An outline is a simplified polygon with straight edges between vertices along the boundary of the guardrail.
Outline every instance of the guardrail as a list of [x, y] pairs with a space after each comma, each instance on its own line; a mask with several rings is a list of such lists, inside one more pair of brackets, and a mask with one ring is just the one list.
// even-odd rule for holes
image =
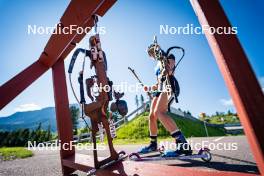
[[[142, 109], [145, 109], [146, 105], [148, 102], [144, 103], [143, 105], [136, 109], [126, 116], [115, 122], [114, 124], [117, 130], [119, 128], [124, 124], [126, 123], [124, 122], [127, 122], [130, 117]], [[122, 121], [123, 123], [120, 125], [119, 125]]]
[[[129, 114], [127, 116], [123, 117], [114, 123], [114, 124], [117, 130], [118, 129], [124, 125], [128, 121], [133, 119], [131, 117], [141, 110], [146, 108], [146, 104], [150, 102], [147, 102], [145, 103], [133, 111]], [[74, 143], [85, 142], [92, 142], [91, 135], [91, 133], [87, 132], [89, 133], [83, 133], [79, 135], [74, 135], [73, 137], [73, 141]], [[206, 123], [206, 126], [219, 127], [223, 128], [227, 131], [226, 132], [229, 130], [228, 127], [232, 127], [236, 126], [237, 127], [242, 125], [240, 124], [214, 124]], [[188, 117], [185, 116], [187, 115], [185, 115], [181, 118], [189, 118], [189, 119], [197, 121], [204, 122], [200, 120], [193, 117], [192, 118]], [[51, 140], [43, 143], [53, 143], [57, 141], [58, 140]], [[100, 138], [99, 134], [96, 138]], [[177, 112], [176, 114], [178, 114]]]
[[[126, 116], [115, 122], [114, 124], [116, 128], [117, 129], [118, 129], [127, 122], [130, 117], [142, 109], [145, 109], [146, 105], [149, 102], [144, 103], [143, 105], [136, 109]], [[92, 142], [91, 135], [91, 133], [87, 132], [89, 133], [83, 133], [79, 135], [74, 135], [73, 137], [73, 141], [74, 143], [85, 142]], [[49, 141], [43, 143], [46, 144], [44, 143], [48, 144], [53, 143], [57, 141], [58, 140], [53, 140]], [[96, 138], [100, 138], [99, 134]]]

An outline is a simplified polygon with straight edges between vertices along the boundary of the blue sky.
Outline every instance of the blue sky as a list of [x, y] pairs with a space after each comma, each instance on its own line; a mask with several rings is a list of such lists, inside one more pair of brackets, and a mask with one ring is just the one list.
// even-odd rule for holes
[[[208, 44], [204, 35], [159, 35], [160, 25], [179, 26], [186, 26], [186, 24], [194, 24], [194, 26], [200, 26], [197, 19], [188, 0], [161, 1], [139, 0], [132, 1], [128, 0], [119, 0], [106, 14], [99, 22], [99, 25], [105, 27], [107, 33], [101, 36], [102, 46], [106, 53], [109, 66], [108, 75], [115, 84], [122, 82], [135, 83], [136, 81], [127, 68], [129, 66], [135, 69], [145, 84], [151, 84], [155, 83], [155, 78], [154, 71], [155, 63], [147, 55], [145, 51], [147, 47], [152, 41], [153, 35], [157, 35], [160, 45], [165, 49], [173, 45], [179, 45], [186, 49], [186, 56], [177, 70], [176, 75], [181, 87], [181, 93], [179, 99], [180, 103], [172, 106], [179, 107], [184, 110], [189, 110], [195, 115], [204, 112], [211, 114], [217, 111], [226, 111], [230, 109], [234, 111], [230, 97], [224, 82]], [[59, 1], [45, 0], [35, 1], [31, 0], [25, 1], [14, 1], [0, 0], [0, 20], [1, 24], [0, 33], [0, 58], [1, 62], [0, 67], [0, 84], [4, 83], [35, 61], [39, 56], [51, 35], [27, 35], [27, 25], [54, 26], [59, 20], [70, 1]], [[261, 30], [263, 29], [262, 14], [264, 6], [263, 2], [259, 1], [239, 1], [222, 0], [220, 1], [226, 12], [233, 26], [237, 26], [239, 39], [263, 88], [264, 86], [264, 63], [263, 44], [264, 38]], [[0, 116], [10, 115], [16, 111], [20, 111], [41, 108], [49, 106], [54, 106], [54, 101], [51, 74], [51, 70], [44, 74], [44, 75], [4, 108], [0, 111]], [[124, 98], [128, 103], [130, 112], [135, 108], [134, 98], [137, 93], [126, 93]], [[84, 40], [77, 45], [77, 47], [84, 47], [90, 35], [89, 33]], [[70, 103], [75, 103], [71, 90], [68, 88]], [[65, 62], [66, 69], [69, 64], [71, 53], [67, 58]], [[86, 78], [94, 72], [89, 70], [87, 65]], [[76, 66], [75, 71], [76, 75], [80, 67]], [[77, 75], [72, 77], [77, 80]], [[73, 85], [77, 88], [77, 82]]]

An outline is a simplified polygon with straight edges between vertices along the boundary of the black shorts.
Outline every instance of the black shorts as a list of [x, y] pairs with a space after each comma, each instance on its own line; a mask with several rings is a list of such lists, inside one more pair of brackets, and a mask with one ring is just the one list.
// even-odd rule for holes
[[[171, 82], [171, 87], [172, 91], [176, 98], [177, 97], [178, 97], [180, 92], [180, 88], [177, 80], [173, 75], [170, 75], [169, 78], [170, 84]], [[159, 97], [159, 95], [160, 95], [162, 91], [157, 91], [153, 93], [154, 98], [155, 97]]]
[[159, 97], [161, 93], [160, 91], [156, 91], [158, 92], [154, 92], [153, 95], [155, 97]]

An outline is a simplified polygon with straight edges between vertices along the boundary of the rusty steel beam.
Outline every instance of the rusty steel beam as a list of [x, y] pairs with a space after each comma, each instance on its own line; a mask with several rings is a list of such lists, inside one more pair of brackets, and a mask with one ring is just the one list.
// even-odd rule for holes
[[[234, 34], [227, 35], [221, 34], [211, 34], [207, 31], [205, 31], [205, 35], [217, 62], [219, 68], [222, 74], [237, 111], [253, 153], [259, 169], [264, 176], [264, 137], [263, 133], [264, 125], [264, 96], [253, 70], [250, 65], [246, 55], [236, 35]], [[191, 0], [191, 3], [201, 25], [207, 25], [214, 28], [221, 27], [232, 27], [225, 13], [218, 0]]]
[[[212, 35], [206, 33], [207, 38], [215, 56], [220, 69], [228, 86], [231, 95], [237, 108], [238, 113], [244, 128], [255, 157], [261, 172], [263, 175], [263, 149], [264, 141], [260, 130], [264, 128], [261, 116], [264, 112], [264, 98], [255, 76], [239, 43], [235, 35], [225, 36], [216, 34]], [[38, 61], [0, 87], [0, 105], [1, 109], [40, 76], [52, 66], [52, 70], [54, 87], [54, 95], [56, 107], [56, 114], [59, 137], [62, 144], [72, 142], [72, 124], [70, 119], [69, 104], [66, 84], [64, 63], [63, 60], [75, 46], [85, 35], [79, 35], [75, 34], [67, 35], [52, 35]], [[115, 0], [98, 0], [94, 1], [78, 0], [73, 0], [68, 7], [60, 21], [63, 27], [73, 24], [84, 27], [88, 26], [92, 27], [91, 16], [96, 13], [102, 16], [114, 4]], [[171, 166], [158, 165], [142, 163], [132, 163], [128, 161], [115, 166], [118, 171], [121, 171], [121, 175], [127, 173], [145, 175], [169, 175], [172, 173], [178, 173], [184, 175], [193, 175], [197, 174], [206, 175], [212, 174], [221, 175], [236, 175], [239, 173], [221, 172], [206, 172]], [[192, 3], [201, 23], [216, 27], [219, 26], [231, 26], [228, 21], [218, 1], [214, 0], [209, 1], [203, 0], [193, 0]], [[61, 150], [61, 163], [64, 175], [72, 173], [75, 169], [65, 165], [62, 163], [68, 161], [68, 158], [76, 157], [74, 148], [71, 150]], [[115, 174], [108, 169], [99, 172], [98, 175]]]
[[[0, 87], [0, 109], [4, 108], [4, 107], [37, 79], [48, 70], [48, 68], [53, 66], [59, 58], [64, 58], [73, 50], [76, 45], [86, 34], [80, 34], [74, 33], [72, 34], [53, 34], [50, 38], [44, 50], [41, 54], [38, 60], [26, 69], [5, 83]], [[71, 25], [69, 24], [77, 25], [81, 27], [94, 27], [91, 18], [93, 14], [97, 14], [103, 16], [106, 12], [117, 0], [95, 0], [91, 1], [87, 0], [72, 0], [61, 18], [60, 23], [65, 27]]]
[[[83, 28], [87, 27], [87, 29], [91, 28], [94, 25], [92, 21], [92, 15], [96, 14], [100, 15], [104, 15], [107, 10], [117, 1], [115, 0], [95, 0], [91, 1], [87, 0], [73, 0], [67, 8], [56, 28], [57, 31], [65, 29], [69, 29], [71, 25], [75, 25]], [[85, 35], [86, 33], [78, 34], [76, 30], [71, 33], [67, 34], [53, 34], [50, 38], [43, 52], [48, 56], [48, 59], [41, 59], [40, 61], [47, 66], [50, 67], [62, 56], [68, 55], [70, 51], [67, 47], [72, 47], [69, 45], [74, 45], [80, 41]], [[69, 30], [66, 31], [69, 32]]]
[[37, 61], [31, 65], [24, 70], [8, 81], [0, 87], [0, 110], [3, 108], [18, 95], [24, 90], [37, 79], [44, 73], [48, 70], [48, 68], [38, 61]]
[[[61, 147], [65, 144], [70, 144], [73, 138], [72, 129], [72, 124], [70, 116], [65, 74], [64, 64], [63, 60], [67, 56], [80, 40], [82, 40], [86, 33], [81, 34], [77, 34], [77, 32], [73, 32], [72, 34], [53, 34], [46, 45], [38, 60], [26, 69], [0, 87], [0, 110], [4, 107], [37, 79], [51, 67], [53, 76], [54, 94], [56, 109], [57, 126], [58, 130], [59, 139], [61, 142]], [[61, 29], [62, 29], [71, 25], [76, 25], [79, 27], [93, 27], [92, 15], [96, 14], [102, 16], [106, 13], [106, 12], [117, 0], [95, 0], [91, 1], [85, 0], [72, 0], [71, 2], [65, 11], [60, 21]], [[73, 172], [76, 169], [68, 167], [63, 164], [63, 159], [74, 156], [75, 152], [74, 148], [67, 150], [61, 148], [60, 152], [61, 158], [62, 171], [65, 176]]]
[[259, 174], [245, 173], [240, 172], [220, 171], [213, 170], [186, 168], [187, 167], [175, 166], [171, 166], [160, 164], [156, 164], [148, 162], [140, 162], [128, 161], [124, 161], [111, 166], [103, 170], [98, 171], [96, 174], [98, 176], [131, 176], [164, 176], [210, 176], [214, 175], [215, 176], [256, 176]]
[[[69, 157], [75, 154], [75, 150], [74, 147], [70, 148], [69, 144], [73, 141], [73, 137], [71, 116], [69, 108], [69, 103], [67, 89], [65, 73], [64, 63], [63, 59], [61, 59], [52, 67], [52, 71], [54, 94], [56, 113], [56, 117], [58, 133], [58, 138], [61, 143], [60, 150], [61, 163], [62, 167], [62, 171], [64, 175], [72, 173], [74, 169], [64, 166], [62, 162], [62, 159]], [[68, 147], [68, 150], [63, 148], [63, 145], [67, 147]]]
[[[195, 168], [196, 169], [177, 166], [171, 166], [160, 164], [156, 164], [148, 162], [142, 162], [138, 161], [138, 162], [128, 160], [121, 162], [121, 161], [115, 164], [104, 169], [99, 169], [96, 173], [97, 176], [126, 176], [130, 175], [137, 176], [168, 176], [172, 175], [189, 176], [194, 176], [198, 175], [203, 176], [209, 176], [213, 175], [218, 176], [256, 176], [259, 174], [249, 173], [236, 172], [230, 171], [225, 171], [211, 170]], [[89, 155], [79, 154], [81, 153], [76, 153], [75, 155], [67, 158], [63, 160], [64, 165], [70, 168], [74, 168], [87, 173], [92, 170], [94, 166], [93, 157]], [[105, 159], [100, 157], [100, 161], [101, 160]]]

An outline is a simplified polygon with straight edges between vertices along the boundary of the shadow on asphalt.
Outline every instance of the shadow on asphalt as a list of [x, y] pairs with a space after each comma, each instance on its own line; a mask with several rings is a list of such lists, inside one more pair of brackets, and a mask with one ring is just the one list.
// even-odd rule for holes
[[260, 174], [258, 169], [257, 166], [244, 164], [232, 164], [224, 162], [216, 162], [212, 161], [208, 163], [204, 162], [205, 161], [192, 160], [188, 160], [184, 159], [183, 161], [187, 162], [188, 163], [170, 164], [170, 166], [174, 166], [189, 167], [198, 167], [209, 168], [220, 171], [225, 171], [249, 173]]
[[254, 165], [256, 165], [256, 163], [254, 162], [249, 161], [245, 160], [243, 160], [231, 157], [217, 154], [213, 154], [211, 155], [219, 157], [232, 160], [246, 163]]

